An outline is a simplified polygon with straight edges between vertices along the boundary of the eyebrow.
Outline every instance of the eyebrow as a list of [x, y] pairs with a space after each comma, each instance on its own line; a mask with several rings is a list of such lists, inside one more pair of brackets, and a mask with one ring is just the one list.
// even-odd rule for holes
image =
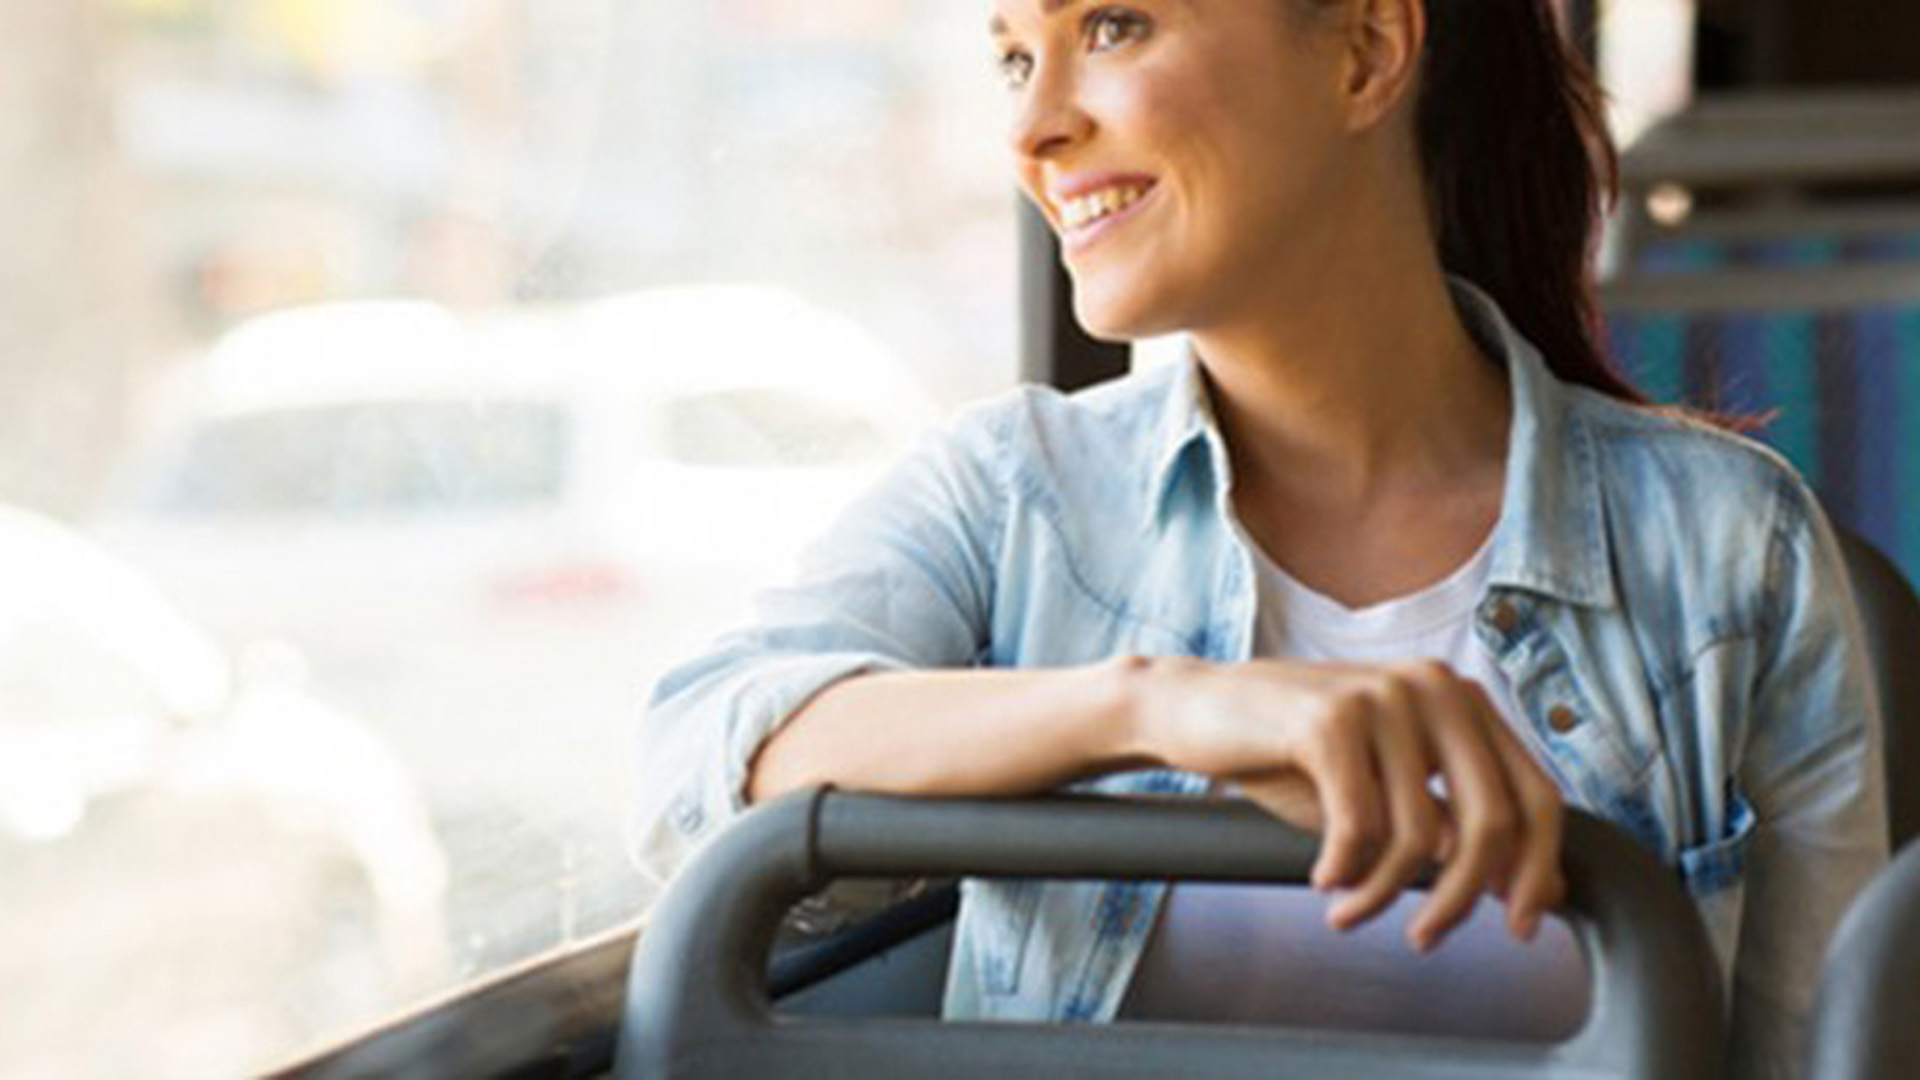
[[[1043, 17], [1050, 17], [1081, 2], [1081, 0], [1042, 0], [1041, 7]], [[990, 35], [997, 37], [1006, 35], [1009, 31], [1009, 26], [1001, 16], [996, 14], [990, 18], [988, 29]]]

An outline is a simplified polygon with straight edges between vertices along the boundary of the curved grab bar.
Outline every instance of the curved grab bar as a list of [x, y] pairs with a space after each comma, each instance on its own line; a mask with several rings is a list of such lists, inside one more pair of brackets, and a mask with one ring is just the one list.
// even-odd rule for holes
[[1809, 1077], [1813, 1080], [1892, 1080], [1920, 1073], [1920, 1028], [1913, 1023], [1913, 1006], [1920, 998], [1920, 844], [1909, 844], [1857, 897], [1837, 928], [1826, 955], [1809, 1033]]
[[1292, 1070], [1324, 1078], [1574, 1079], [1715, 1080], [1724, 1074], [1724, 1023], [1718, 970], [1697, 912], [1670, 871], [1612, 827], [1577, 812], [1569, 813], [1564, 858], [1570, 893], [1566, 912], [1588, 955], [1594, 991], [1587, 1024], [1566, 1042], [1545, 1045], [1244, 1027], [1207, 1027], [1144, 1023], [1086, 1026], [776, 1017], [765, 992], [765, 972], [778, 922], [792, 904], [838, 877], [928, 875], [1056, 878], [1183, 878], [1220, 881], [1305, 882], [1318, 842], [1247, 804], [1064, 796], [1033, 800], [930, 800], [813, 791], [791, 795], [746, 814], [686, 868], [657, 906], [632, 968], [616, 1072], [624, 1080], [880, 1077], [908, 1080], [971, 1080], [982, 1075], [1125, 1078], [1184, 1076], [1265, 1079]]

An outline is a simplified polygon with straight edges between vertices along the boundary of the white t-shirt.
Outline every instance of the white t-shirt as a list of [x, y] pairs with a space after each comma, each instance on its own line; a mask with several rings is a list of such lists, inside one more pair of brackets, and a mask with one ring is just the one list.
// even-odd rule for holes
[[[1483, 902], [1434, 954], [1419, 958], [1405, 942], [1404, 931], [1423, 897], [1412, 893], [1371, 924], [1343, 935], [1325, 927], [1326, 899], [1305, 889], [1187, 882], [1170, 889], [1120, 1012], [1123, 1018], [1278, 1023], [1325, 1028], [1369, 1028], [1411, 1033], [1469, 1032], [1513, 1038], [1558, 1038], [1577, 1028], [1586, 1008], [1586, 979], [1571, 932], [1549, 919], [1531, 948], [1508, 937], [1499, 905]], [[1474, 613], [1487, 584], [1491, 545], [1486, 544], [1448, 578], [1416, 593], [1360, 609], [1351, 609], [1297, 582], [1250, 543], [1257, 575], [1256, 657], [1376, 663], [1437, 658], [1486, 688], [1503, 718], [1521, 715], [1510, 684], [1474, 635]], [[1435, 994], [1432, 986], [1487, 985], [1488, 994]]]

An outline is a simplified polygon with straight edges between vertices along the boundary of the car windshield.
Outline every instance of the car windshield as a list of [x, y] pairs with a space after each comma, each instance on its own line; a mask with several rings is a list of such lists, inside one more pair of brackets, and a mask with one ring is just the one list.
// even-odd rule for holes
[[180, 516], [295, 513], [378, 516], [520, 507], [554, 501], [561, 495], [565, 472], [567, 422], [561, 407], [552, 404], [407, 401], [358, 403], [265, 412], [216, 420], [194, 431], [177, 465], [166, 472], [154, 497], [158, 512]]

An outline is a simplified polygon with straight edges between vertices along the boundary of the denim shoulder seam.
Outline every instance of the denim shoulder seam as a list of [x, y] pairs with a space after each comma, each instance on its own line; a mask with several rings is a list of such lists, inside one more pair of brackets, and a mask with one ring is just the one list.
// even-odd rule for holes
[[1759, 629], [1749, 626], [1712, 634], [1697, 645], [1690, 648], [1680, 664], [1668, 675], [1663, 676], [1652, 688], [1657, 702], [1664, 702], [1693, 682], [1699, 666], [1700, 659], [1713, 650], [1743, 643], [1752, 643], [1760, 638]]

